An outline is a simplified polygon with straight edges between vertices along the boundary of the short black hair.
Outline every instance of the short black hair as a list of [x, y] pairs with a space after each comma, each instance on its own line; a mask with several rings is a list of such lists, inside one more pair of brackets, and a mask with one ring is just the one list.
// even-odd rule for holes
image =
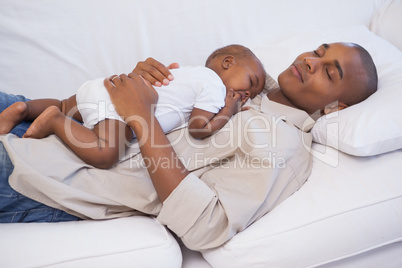
[[348, 105], [351, 105], [356, 104], [364, 100], [370, 96], [377, 91], [378, 87], [378, 78], [377, 69], [373, 60], [369, 52], [364, 48], [360, 45], [355, 43], [351, 43], [352, 46], [358, 51], [360, 59], [361, 59], [362, 66], [366, 74], [366, 81], [363, 82], [363, 91], [360, 97], [350, 101], [352, 102]]
[[211, 61], [216, 58], [225, 55], [231, 55], [239, 59], [257, 58], [255, 54], [248, 48], [242, 45], [237, 44], [233, 44], [218, 49], [216, 50], [210, 55], [206, 61], [205, 65], [208, 66]]

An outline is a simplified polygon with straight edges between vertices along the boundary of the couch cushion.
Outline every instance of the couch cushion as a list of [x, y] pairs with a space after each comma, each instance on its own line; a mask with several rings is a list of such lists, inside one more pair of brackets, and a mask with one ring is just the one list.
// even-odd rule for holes
[[[374, 157], [361, 158], [344, 154], [330, 147], [314, 144], [313, 172], [301, 189], [259, 220], [221, 247], [203, 252], [204, 257], [214, 267], [226, 267], [229, 262], [231, 268], [240, 267], [315, 267], [325, 264], [334, 264], [334, 267], [400, 267], [402, 263], [400, 253], [402, 249], [402, 187], [400, 181], [402, 154], [400, 150]], [[348, 260], [357, 260], [357, 265], [353, 266]], [[343, 261], [347, 262], [345, 266], [335, 266]], [[326, 162], [338, 163], [336, 168]]]
[[168, 262], [170, 267], [181, 267], [182, 257], [179, 245], [170, 233], [154, 218], [138, 216], [133, 217], [101, 221], [88, 221], [53, 223], [24, 223], [0, 224], [0, 250], [2, 256], [0, 260], [0, 267], [59, 267], [106, 267], [165, 267]]

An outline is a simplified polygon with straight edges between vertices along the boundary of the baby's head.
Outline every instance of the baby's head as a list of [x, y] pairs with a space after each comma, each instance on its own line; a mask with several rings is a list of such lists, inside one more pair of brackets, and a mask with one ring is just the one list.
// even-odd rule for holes
[[206, 62], [205, 66], [216, 72], [220, 77], [225, 85], [227, 90], [232, 89], [241, 95], [243, 103], [250, 98], [253, 98], [264, 89], [266, 73], [262, 64], [260, 61], [251, 50], [241, 45], [230, 45], [219, 49], [218, 49], [209, 56]]

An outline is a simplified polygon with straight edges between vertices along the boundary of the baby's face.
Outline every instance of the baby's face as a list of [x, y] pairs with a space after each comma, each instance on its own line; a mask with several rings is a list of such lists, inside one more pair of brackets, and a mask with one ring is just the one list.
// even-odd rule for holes
[[222, 75], [221, 78], [226, 87], [227, 90], [232, 89], [241, 95], [242, 103], [245, 103], [248, 99], [253, 98], [257, 95], [262, 92], [265, 84], [265, 71], [262, 65], [258, 59], [254, 58], [249, 59], [238, 62]]

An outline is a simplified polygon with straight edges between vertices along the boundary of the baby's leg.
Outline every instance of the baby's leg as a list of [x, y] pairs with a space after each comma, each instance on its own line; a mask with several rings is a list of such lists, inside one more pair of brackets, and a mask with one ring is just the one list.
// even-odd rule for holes
[[64, 115], [60, 111], [59, 107], [55, 106], [49, 106], [42, 112], [36, 118], [31, 125], [27, 130], [23, 137], [26, 138], [36, 138], [38, 139], [46, 137], [55, 132], [55, 126], [63, 119]]
[[41, 113], [45, 111], [48, 107], [53, 106], [57, 107], [60, 111], [61, 107], [62, 101], [61, 101], [57, 99], [38, 99], [34, 100], [31, 100], [26, 102], [27, 108], [28, 111], [24, 120], [34, 121]]
[[48, 107], [53, 106], [57, 107], [62, 113], [67, 116], [75, 119], [82, 122], [81, 116], [77, 108], [76, 98], [75, 94], [67, 99], [62, 100], [52, 99], [43, 99], [31, 100], [27, 102], [28, 108], [28, 112], [27, 116], [24, 120], [35, 120], [41, 113], [45, 111]]
[[74, 95], [69, 98], [62, 101], [61, 103], [61, 107], [60, 109], [63, 114], [76, 120], [80, 122], [83, 122], [81, 115], [78, 110], [76, 99], [76, 95]]
[[37, 118], [44, 110], [50, 106], [55, 106], [61, 109], [62, 101], [55, 99], [38, 99], [36, 100], [32, 100], [25, 102], [17, 102], [11, 105], [2, 112], [0, 114], [0, 134], [4, 134], [8, 133], [12, 130], [14, 126], [25, 120], [31, 121]]
[[61, 130], [65, 127], [63, 124], [66, 116], [71, 117], [79, 121], [83, 120], [82, 119], [80, 113], [78, 112], [76, 100], [75, 95], [61, 101], [52, 99], [46, 99], [32, 100], [25, 103], [27, 105], [28, 109], [27, 115], [25, 116], [25, 120], [34, 120], [30, 127], [28, 129], [23, 137], [26, 138], [35, 138], [40, 139], [56, 133], [57, 130]]
[[109, 168], [116, 163], [125, 151], [127, 144], [132, 138], [132, 132], [130, 128], [120, 121], [107, 119], [100, 122], [91, 130], [65, 116], [57, 107], [53, 106], [46, 109], [31, 125], [24, 136], [24, 138], [43, 138], [51, 134], [55, 134], [78, 156], [85, 162], [99, 168]]
[[[61, 101], [56, 99], [42, 99], [32, 100], [25, 102], [17, 102], [11, 105], [2, 112], [0, 114], [0, 135], [8, 133], [12, 130], [14, 126], [25, 120], [33, 121], [43, 113], [47, 108], [52, 107], [56, 108], [60, 111], [65, 115], [69, 116], [81, 122], [83, 121], [79, 112], [78, 112], [76, 100], [75, 95], [67, 99]], [[39, 126], [44, 124], [42, 122], [38, 122], [37, 126], [33, 128], [35, 129]], [[46, 133], [50, 130], [45, 129], [41, 132]], [[43, 118], [48, 118], [50, 114], [46, 114]], [[33, 130], [31, 128], [31, 133]], [[34, 132], [36, 133], [36, 129]]]
[[0, 135], [9, 133], [14, 127], [25, 119], [28, 110], [27, 105], [25, 102], [16, 102], [11, 105], [4, 110], [4, 111], [0, 113]]

